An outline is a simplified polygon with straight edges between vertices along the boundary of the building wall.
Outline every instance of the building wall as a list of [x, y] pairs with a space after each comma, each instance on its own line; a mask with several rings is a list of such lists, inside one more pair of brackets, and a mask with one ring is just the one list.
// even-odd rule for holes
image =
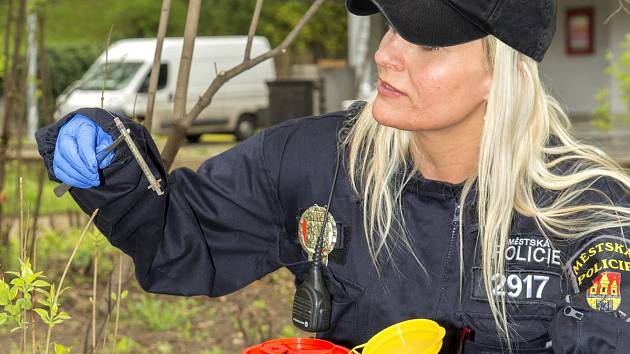
[[[630, 33], [630, 15], [622, 11], [618, 14], [609, 22], [611, 31], [610, 34], [610, 46], [615, 57], [618, 57], [622, 50], [620, 45]], [[613, 114], [628, 114], [629, 107], [624, 104], [621, 99], [621, 95], [618, 86], [618, 82], [615, 80], [611, 80], [612, 93], [611, 98], [611, 106]], [[612, 12], [618, 5], [615, 0], [614, 7], [611, 11]], [[630, 5], [625, 5], [629, 8], [630, 8]]]
[[[603, 74], [606, 67], [605, 52], [610, 48], [611, 36], [611, 29], [615, 27], [618, 21], [604, 25], [604, 21], [612, 11], [611, 7], [617, 0], [558, 0], [558, 19], [555, 37], [540, 66], [544, 83], [550, 88], [552, 93], [566, 109], [571, 116], [588, 116], [597, 105], [594, 96], [600, 87], [610, 87], [610, 80]], [[594, 53], [588, 55], [568, 56], [565, 49], [566, 33], [566, 13], [568, 8], [578, 8], [585, 6], [594, 6]], [[626, 14], [625, 20], [630, 21]]]

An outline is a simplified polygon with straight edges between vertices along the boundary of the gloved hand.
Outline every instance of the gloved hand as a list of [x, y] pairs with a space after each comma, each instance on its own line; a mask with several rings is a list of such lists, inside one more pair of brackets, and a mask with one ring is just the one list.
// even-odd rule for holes
[[97, 167], [96, 155], [113, 143], [112, 137], [108, 134], [95, 122], [87, 117], [80, 114], [77, 114], [61, 127], [56, 142], [53, 158], [53, 171], [56, 177], [65, 183], [74, 187], [83, 188], [89, 188], [97, 186], [100, 184], [98, 169], [106, 168], [111, 162], [114, 157], [114, 151], [110, 152]]

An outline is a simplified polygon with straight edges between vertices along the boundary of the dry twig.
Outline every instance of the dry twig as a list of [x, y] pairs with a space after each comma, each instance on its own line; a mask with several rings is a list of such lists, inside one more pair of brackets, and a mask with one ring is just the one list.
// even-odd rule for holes
[[624, 11], [630, 15], [630, 10], [625, 6], [630, 6], [630, 0], [618, 0], [619, 6], [615, 11], [604, 20], [604, 24], [606, 24], [616, 15], [623, 10]]

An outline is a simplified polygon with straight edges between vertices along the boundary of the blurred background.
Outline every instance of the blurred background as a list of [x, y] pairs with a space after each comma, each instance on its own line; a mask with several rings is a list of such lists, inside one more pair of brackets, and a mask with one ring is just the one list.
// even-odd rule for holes
[[[48, 281], [57, 283], [88, 219], [68, 195], [56, 199], [33, 140], [35, 128], [48, 124], [79, 107], [100, 105], [102, 95], [104, 107], [142, 122], [145, 118], [148, 85], [162, 3], [155, 0], [2, 0], [0, 10], [0, 271], [20, 271], [19, 257], [22, 244], [30, 245], [30, 267], [46, 276]], [[71, 316], [53, 327], [51, 342], [60, 344], [59, 352], [85, 353], [109, 351], [123, 353], [235, 353], [270, 338], [302, 336], [290, 323], [291, 302], [294, 289], [292, 275], [283, 269], [234, 294], [216, 299], [199, 297], [183, 298], [143, 293], [128, 268], [119, 269], [122, 256], [91, 228], [71, 264], [60, 307]], [[186, 134], [186, 141], [172, 167], [197, 168], [204, 160], [227, 149], [261, 129], [291, 118], [341, 110], [357, 99], [365, 99], [373, 93], [376, 77], [373, 55], [386, 28], [382, 16], [360, 17], [349, 15], [342, 0], [326, 0], [285, 51], [225, 84]], [[630, 3], [616, 0], [558, 0], [558, 25], [555, 38], [539, 69], [545, 83], [569, 114], [577, 136], [603, 148], [627, 168], [630, 157]], [[191, 108], [217, 74], [241, 62], [255, 0], [214, 0], [201, 3], [187, 108]], [[161, 64], [152, 128], [157, 145], [162, 148], [168, 139], [188, 1], [172, 0]], [[266, 0], [263, 4], [253, 49], [254, 56], [279, 45], [314, 2], [303, 0]], [[24, 324], [0, 312], [0, 353], [24, 352], [33, 345], [41, 353], [48, 326], [33, 314], [28, 326], [28, 345], [24, 346]], [[9, 313], [6, 290], [0, 283], [0, 310]], [[97, 328], [97, 344], [92, 346], [92, 327]], [[7, 273], [5, 279], [7, 283], [16, 276]], [[116, 288], [120, 277], [121, 292]]]

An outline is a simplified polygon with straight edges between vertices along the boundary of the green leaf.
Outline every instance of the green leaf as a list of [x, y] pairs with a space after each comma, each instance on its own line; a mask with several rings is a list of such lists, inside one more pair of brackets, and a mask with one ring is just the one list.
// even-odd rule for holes
[[10, 304], [9, 304], [5, 306], [5, 312], [9, 313], [11, 316], [15, 317], [16, 314], [19, 314], [20, 310], [19, 311], [19, 306]]
[[7, 322], [9, 317], [8, 316], [6, 313], [2, 312], [1, 314], [0, 312], [0, 325], [2, 325]]
[[10, 283], [13, 285], [21, 287], [24, 287], [25, 285], [25, 281], [23, 279], [19, 278], [14, 278]]
[[[59, 296], [60, 296], [66, 291], [72, 287], [67, 286], [69, 287], [66, 287], [60, 290], [62, 291], [59, 292]], [[54, 291], [53, 292], [54, 294]]]
[[54, 349], [54, 353], [57, 354], [70, 354], [71, 352], [71, 347], [67, 347], [67, 348], [60, 344], [56, 343], [55, 342]]
[[23, 276], [25, 283], [30, 284], [34, 282], [37, 278], [37, 276], [36, 275], [31, 273], [32, 274], [26, 274]]
[[28, 299], [25, 298], [21, 298], [16, 301], [16, 305], [20, 307], [20, 308], [24, 310], [28, 310], [32, 308], [32, 302]]
[[125, 291], [122, 291], [121, 295], [121, 299], [125, 299], [128, 295], [128, 290], [123, 290]]
[[41, 288], [36, 288], [33, 290], [44, 295], [48, 296], [48, 293], [50, 293], [46, 290], [40, 289]]
[[50, 285], [49, 283], [43, 280], [35, 280], [32, 285], [36, 287], [49, 287]]
[[71, 318], [71, 316], [67, 313], [62, 311], [62, 313], [61, 311], [57, 317], [58, 319], [67, 320]]
[[16, 298], [17, 296], [18, 291], [18, 287], [16, 286], [12, 286], [9, 292], [9, 299], [12, 300]]
[[43, 309], [39, 308], [35, 308], [34, 310], [40, 317], [43, 321], [47, 323], [49, 319], [48, 312]]
[[9, 292], [10, 290], [7, 285], [7, 287], [0, 287], [0, 305], [3, 306], [7, 305], [9, 302]]

